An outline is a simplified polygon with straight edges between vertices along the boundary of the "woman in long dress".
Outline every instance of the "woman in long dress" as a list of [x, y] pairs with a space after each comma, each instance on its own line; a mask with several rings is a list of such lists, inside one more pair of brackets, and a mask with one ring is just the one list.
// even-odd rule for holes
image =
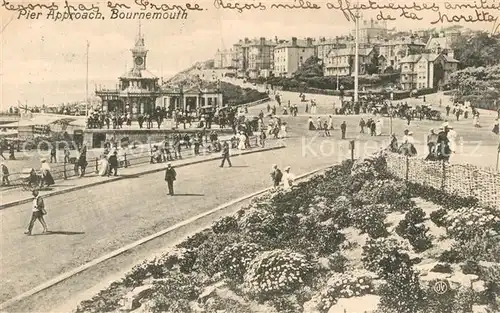
[[245, 147], [246, 136], [242, 133], [240, 133], [239, 137], [238, 148], [239, 150], [243, 150], [247, 149]]
[[383, 125], [381, 120], [379, 118], [376, 123], [376, 134], [377, 136], [381, 136], [382, 134], [382, 127]]
[[107, 155], [102, 155], [100, 160], [99, 167], [100, 168], [99, 172], [99, 176], [106, 176], [109, 170], [109, 163], [107, 159]]
[[41, 186], [43, 186], [44, 181], [46, 185], [49, 186], [55, 184], [54, 180], [50, 172], [50, 167], [45, 158], [41, 160], [42, 163], [41, 167], [42, 179]]
[[287, 136], [287, 127], [286, 123], [283, 123], [281, 126], [280, 132], [279, 134], [279, 138], [286, 138]]

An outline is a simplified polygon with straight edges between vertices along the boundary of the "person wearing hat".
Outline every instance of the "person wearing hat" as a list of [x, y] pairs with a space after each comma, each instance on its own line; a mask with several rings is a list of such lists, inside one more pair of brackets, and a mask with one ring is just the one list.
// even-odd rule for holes
[[456, 153], [456, 140], [458, 135], [457, 134], [453, 127], [454, 126], [449, 126], [448, 129], [447, 136], [449, 143], [448, 143], [450, 151], [450, 154]]
[[283, 174], [276, 164], [274, 164], [272, 168], [271, 175], [272, 180], [275, 187], [279, 186], [283, 177]]
[[[225, 161], [227, 160], [229, 167], [233, 167], [232, 166], [229, 156], [230, 158], [230, 149], [229, 145], [227, 141], [224, 141], [222, 148], [222, 161], [220, 167], [224, 167]], [[240, 141], [241, 143], [241, 138]]]
[[174, 194], [174, 189], [173, 184], [176, 179], [176, 173], [175, 169], [171, 166], [171, 163], [168, 163], [167, 166], [165, 173], [165, 178], [164, 178], [167, 183], [168, 187], [168, 194], [171, 196], [175, 195]]
[[3, 161], [2, 163], [0, 163], [1, 170], [0, 174], [2, 175], [2, 185], [10, 185], [9, 176], [9, 172], [8, 168]]
[[35, 190], [32, 191], [33, 196], [32, 209], [32, 216], [28, 226], [28, 230], [24, 233], [31, 236], [33, 228], [36, 220], [39, 220], [42, 225], [43, 229], [43, 233], [47, 233], [48, 232], [47, 225], [44, 219], [44, 215], [48, 214], [47, 213], [45, 209], [44, 202], [43, 198], [39, 196], [39, 191], [35, 189]]
[[288, 165], [285, 169], [285, 172], [283, 176], [283, 182], [284, 188], [285, 190], [289, 190], [292, 188], [294, 180], [295, 180], [295, 175], [293, 175], [290, 171], [291, 167], [289, 166]]
[[113, 171], [113, 176], [117, 176], [118, 163], [117, 150], [115, 149], [109, 154], [108, 161], [108, 170], [107, 175], [109, 177]]
[[435, 159], [436, 153], [436, 149], [438, 140], [438, 136], [435, 132], [434, 129], [430, 129], [430, 133], [427, 137], [428, 155], [426, 159]]

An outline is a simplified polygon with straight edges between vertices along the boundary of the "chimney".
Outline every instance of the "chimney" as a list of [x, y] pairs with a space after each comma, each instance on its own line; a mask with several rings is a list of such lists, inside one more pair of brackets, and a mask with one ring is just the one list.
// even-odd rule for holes
[[292, 37], [292, 45], [295, 46], [297, 45], [297, 38], [296, 37]]
[[245, 37], [244, 41], [246, 42], [244, 43], [249, 43], [249, 38], [247, 37]]
[[265, 45], [265, 41], [266, 41], [265, 37], [261, 37], [260, 40], [260, 45], [263, 46]]
[[275, 36], [275, 43], [278, 43], [279, 41], [277, 36]]
[[312, 46], [313, 42], [313, 39], [312, 38], [308, 38], [306, 39], [307, 43], [307, 46]]

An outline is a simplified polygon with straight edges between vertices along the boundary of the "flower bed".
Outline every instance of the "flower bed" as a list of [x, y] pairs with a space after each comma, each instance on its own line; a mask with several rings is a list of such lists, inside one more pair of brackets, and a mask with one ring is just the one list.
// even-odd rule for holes
[[[365, 296], [376, 296], [380, 298], [378, 308], [381, 312], [408, 313], [448, 312], [449, 308], [456, 309], [450, 312], [465, 312], [474, 305], [487, 306], [494, 311], [498, 306], [500, 291], [500, 245], [498, 240], [499, 220], [494, 210], [479, 207], [471, 198], [462, 209], [453, 195], [425, 194], [421, 198], [434, 199], [438, 204], [431, 204], [432, 210], [420, 208], [413, 197], [420, 192], [430, 192], [423, 186], [413, 190], [413, 186], [391, 178], [387, 173], [384, 155], [379, 155], [354, 162], [347, 161], [287, 191], [276, 189], [252, 200], [250, 205], [232, 216], [223, 217], [214, 223], [212, 227], [189, 238], [181, 244], [153, 260], [145, 261], [135, 267], [120, 281], [116, 282], [90, 300], [81, 303], [76, 312], [110, 312], [120, 310], [132, 311], [141, 308], [141, 312], [239, 312], [328, 312], [332, 306], [347, 301], [359, 301]], [[445, 280], [450, 291], [439, 299], [433, 287], [439, 280]], [[434, 268], [447, 268], [449, 272], [434, 272], [430, 270], [438, 259], [447, 263]], [[434, 236], [432, 230], [442, 228], [444, 237]], [[451, 242], [450, 249], [443, 248], [445, 240]], [[467, 276], [474, 288], [466, 284], [463, 276]], [[375, 310], [375, 307], [366, 307], [363, 311]], [[442, 207], [447, 198], [451, 205]]]

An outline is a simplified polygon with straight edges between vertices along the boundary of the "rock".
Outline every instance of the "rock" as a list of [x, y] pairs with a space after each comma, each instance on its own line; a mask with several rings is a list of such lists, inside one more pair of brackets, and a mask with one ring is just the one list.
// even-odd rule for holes
[[453, 271], [450, 265], [451, 264], [445, 263], [438, 263], [429, 271], [434, 272], [441, 273], [445, 273], [449, 274], [453, 273]]
[[485, 305], [473, 305], [472, 308], [472, 312], [475, 313], [488, 313], [487, 306]]
[[452, 286], [452, 288], [455, 287], [459, 288], [460, 287], [471, 287], [472, 283], [473, 282], [478, 280], [478, 276], [469, 274], [467, 275], [460, 272], [455, 272], [449, 279], [449, 281]]
[[222, 281], [206, 287], [199, 296], [198, 299], [199, 301], [203, 302], [207, 301], [207, 299], [215, 296], [216, 294], [217, 296], [217, 289], [225, 285], [225, 283], [226, 282]]
[[124, 301], [123, 309], [130, 311], [135, 310], [141, 306], [141, 300], [148, 297], [152, 294], [152, 291], [153, 285], [149, 284], [148, 285], [144, 285], [136, 288], [134, 289], [125, 296]]
[[380, 301], [380, 297], [375, 295], [367, 295], [360, 297], [355, 297], [346, 299], [344, 298], [339, 299], [337, 303], [329, 309], [328, 313], [358, 312], [372, 313], [376, 311]]
[[485, 291], [486, 289], [485, 282], [480, 280], [472, 283], [472, 286], [473, 290], [479, 293]]
[[322, 257], [318, 259], [318, 263], [321, 268], [326, 270], [330, 270], [331, 268], [330, 260], [328, 258]]

